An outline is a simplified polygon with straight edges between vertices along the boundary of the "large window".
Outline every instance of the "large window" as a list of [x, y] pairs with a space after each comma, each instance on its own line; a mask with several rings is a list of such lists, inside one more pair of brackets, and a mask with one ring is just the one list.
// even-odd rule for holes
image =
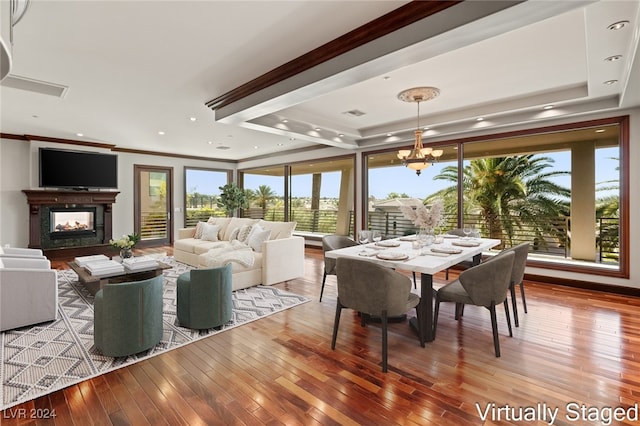
[[[623, 117], [482, 137], [451, 141], [452, 145], [445, 145], [445, 156], [417, 178], [412, 170], [403, 168], [393, 158], [395, 151], [366, 155], [368, 182], [366, 189], [370, 200], [367, 226], [371, 229], [381, 229], [392, 236], [411, 231], [399, 227], [400, 222], [411, 228], [394, 207], [394, 198], [415, 198], [428, 205], [437, 198], [444, 202], [448, 214], [442, 230], [470, 224], [484, 236], [501, 239], [505, 248], [527, 241], [531, 243], [530, 263], [544, 267], [628, 278], [628, 195], [624, 192], [628, 185], [628, 119]], [[393, 187], [385, 186], [385, 182], [393, 182]]]
[[315, 235], [334, 234], [353, 235], [354, 175], [354, 156], [336, 158], [243, 171], [240, 175], [243, 188], [251, 195], [250, 208], [244, 212], [244, 216], [264, 218], [266, 220], [282, 220], [297, 221], [296, 232], [300, 234]]
[[191, 168], [185, 167], [184, 171], [185, 195], [185, 227], [195, 226], [198, 221], [205, 221], [212, 216], [219, 216], [224, 217], [226, 214], [225, 210], [217, 207], [217, 199], [220, 193], [220, 187], [226, 185], [230, 180], [230, 172], [226, 171], [196, 168]]

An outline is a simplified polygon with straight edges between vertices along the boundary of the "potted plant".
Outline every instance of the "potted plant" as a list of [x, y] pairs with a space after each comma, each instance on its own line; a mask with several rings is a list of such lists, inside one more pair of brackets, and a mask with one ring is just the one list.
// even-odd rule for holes
[[110, 245], [115, 248], [120, 250], [120, 257], [123, 259], [129, 258], [133, 256], [132, 250], [135, 246], [140, 240], [140, 234], [131, 233], [133, 234], [124, 235], [119, 239], [115, 240], [111, 239], [109, 242]]
[[221, 193], [217, 200], [218, 207], [223, 208], [229, 217], [234, 216], [235, 212], [240, 208], [247, 208], [249, 200], [246, 193], [234, 183], [229, 183], [220, 187]]

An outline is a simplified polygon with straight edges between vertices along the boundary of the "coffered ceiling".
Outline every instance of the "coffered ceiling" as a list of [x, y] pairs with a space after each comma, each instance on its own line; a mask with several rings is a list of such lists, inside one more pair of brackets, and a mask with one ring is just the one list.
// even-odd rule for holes
[[[547, 119], [640, 106], [639, 1], [465, 1], [453, 6], [217, 109], [207, 108], [206, 103], [375, 19], [408, 4], [403, 1], [116, 1], [58, 1], [32, 0], [26, 14], [13, 30], [12, 69], [0, 88], [0, 131], [5, 134], [38, 136], [110, 144], [125, 149], [183, 154], [231, 161], [320, 146], [338, 146], [348, 152], [361, 147], [385, 147], [410, 142], [418, 122], [416, 104], [397, 100], [400, 90], [423, 85], [439, 87], [440, 96], [421, 105], [420, 126], [428, 126], [424, 140], [464, 134], [479, 128], [505, 129], [507, 125], [533, 122], [543, 126]], [[621, 30], [609, 30], [610, 24], [629, 21]]]

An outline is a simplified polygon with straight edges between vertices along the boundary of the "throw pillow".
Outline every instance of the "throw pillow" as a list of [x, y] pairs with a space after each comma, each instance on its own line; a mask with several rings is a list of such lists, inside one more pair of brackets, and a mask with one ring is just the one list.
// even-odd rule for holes
[[201, 239], [204, 229], [205, 222], [199, 221], [196, 226], [196, 228], [195, 233], [193, 238], [197, 239]]
[[232, 231], [229, 238], [229, 241], [237, 240], [240, 229], [240, 228], [235, 227]]
[[239, 242], [246, 243], [253, 227], [253, 225], [245, 225], [241, 227], [240, 226], [237, 238]]
[[253, 250], [257, 252], [261, 252], [263, 242], [268, 240], [271, 234], [271, 230], [266, 230], [256, 225], [252, 231], [248, 239], [247, 243]]
[[209, 241], [218, 241], [218, 233], [220, 226], [218, 225], [213, 225], [205, 223], [204, 222], [203, 227], [202, 240]]

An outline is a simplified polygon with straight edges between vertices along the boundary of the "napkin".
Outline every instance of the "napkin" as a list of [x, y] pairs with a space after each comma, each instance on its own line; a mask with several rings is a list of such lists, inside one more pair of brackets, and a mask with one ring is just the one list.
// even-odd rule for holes
[[479, 242], [461, 241], [453, 241], [455, 242], [451, 242], [451, 245], [466, 247], [477, 247], [481, 244]]

